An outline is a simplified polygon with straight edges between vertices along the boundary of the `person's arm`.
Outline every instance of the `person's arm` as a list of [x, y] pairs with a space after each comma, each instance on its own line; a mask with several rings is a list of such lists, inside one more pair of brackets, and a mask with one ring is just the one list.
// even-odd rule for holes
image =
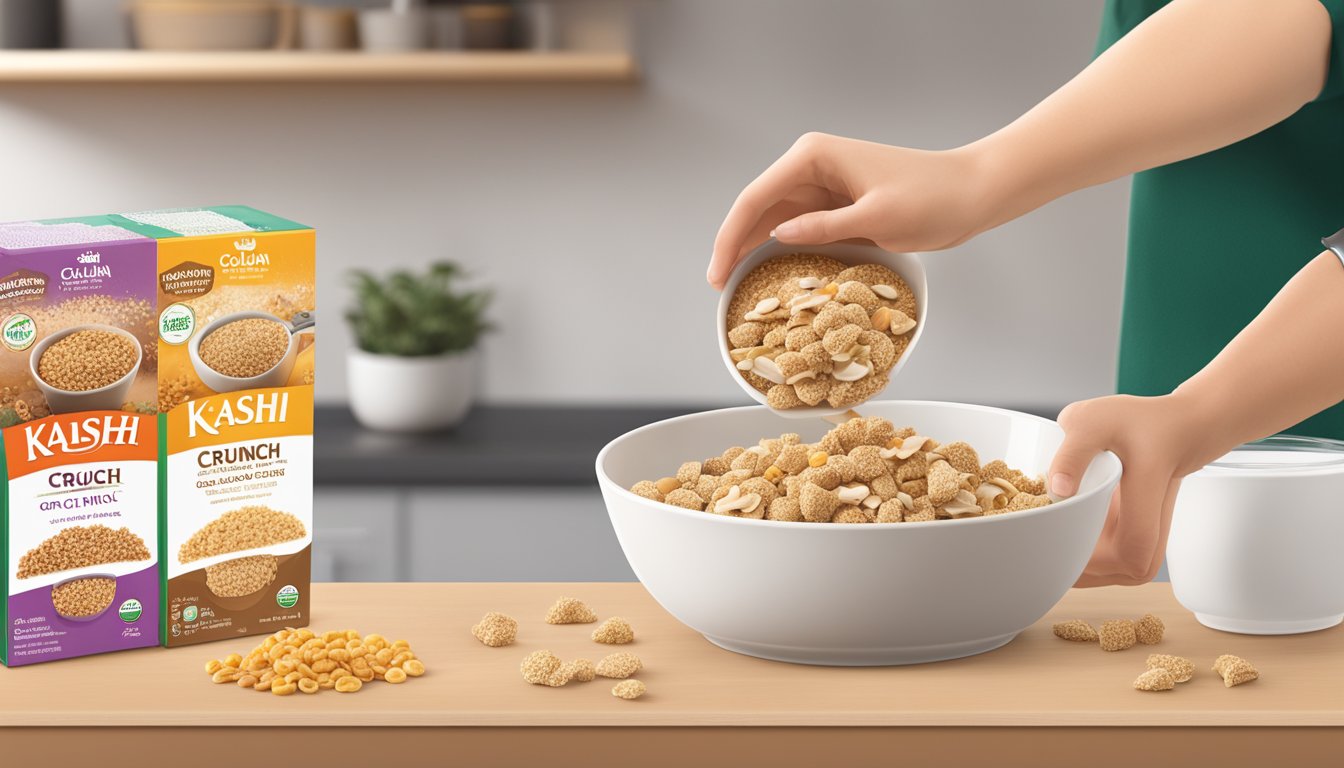
[[1173, 507], [1180, 479], [1246, 442], [1274, 434], [1344, 400], [1344, 264], [1328, 250], [1309, 262], [1214, 360], [1169, 395], [1156, 397], [1115, 396], [1074, 403], [1059, 416], [1067, 435], [1049, 471], [1049, 490], [1061, 498], [1073, 495], [1086, 468], [1096, 454], [1108, 449], [1120, 456], [1125, 470], [1101, 537], [1079, 586], [1144, 583], [1152, 579], [1162, 562]]
[[949, 151], [923, 151], [809, 133], [740, 193], [718, 232], [707, 278], [720, 289], [738, 258], [772, 233], [785, 243], [812, 244], [851, 238], [866, 238], [894, 251], [920, 251], [948, 248], [1075, 190], [1216, 149], [1254, 134], [1286, 118], [1321, 92], [1329, 64], [1332, 23], [1320, 0], [1176, 0], [1140, 24], [1072, 80], [1012, 124], [977, 142]]

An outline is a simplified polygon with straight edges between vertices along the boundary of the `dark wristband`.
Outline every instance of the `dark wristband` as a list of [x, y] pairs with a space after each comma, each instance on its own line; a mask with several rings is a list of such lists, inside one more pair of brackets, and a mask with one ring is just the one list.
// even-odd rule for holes
[[1326, 238], [1322, 239], [1323, 245], [1328, 249], [1334, 252], [1336, 256], [1340, 259], [1342, 264], [1344, 264], [1344, 229], [1341, 230]]

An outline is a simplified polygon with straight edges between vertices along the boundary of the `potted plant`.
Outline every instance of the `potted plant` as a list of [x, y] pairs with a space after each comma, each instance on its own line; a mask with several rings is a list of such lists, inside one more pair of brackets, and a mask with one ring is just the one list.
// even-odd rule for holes
[[357, 343], [348, 356], [349, 393], [352, 410], [361, 424], [372, 429], [392, 431], [428, 431], [452, 427], [461, 421], [470, 407], [474, 394], [477, 362], [474, 350], [480, 336], [490, 327], [483, 316], [491, 298], [487, 291], [458, 290], [454, 285], [463, 276], [460, 268], [452, 262], [434, 263], [425, 275], [398, 270], [381, 279], [361, 269], [351, 272], [356, 304], [346, 313]]

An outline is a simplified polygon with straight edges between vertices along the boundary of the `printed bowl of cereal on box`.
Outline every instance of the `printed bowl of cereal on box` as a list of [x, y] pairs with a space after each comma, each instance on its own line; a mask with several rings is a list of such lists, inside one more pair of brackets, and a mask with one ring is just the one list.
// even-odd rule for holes
[[209, 323], [188, 343], [188, 352], [193, 368], [203, 383], [218, 394], [250, 389], [286, 386], [294, 368], [299, 350], [299, 334], [315, 326], [314, 313], [303, 312], [291, 322], [286, 322], [264, 311], [242, 311], [223, 316]]
[[823, 421], [798, 422], [764, 407], [735, 408], [683, 416], [642, 427], [610, 442], [597, 457], [596, 472], [612, 524], [630, 565], [649, 592], [672, 615], [722, 648], [762, 658], [822, 665], [884, 665], [921, 663], [969, 656], [999, 648], [1046, 614], [1080, 576], [1101, 530], [1122, 467], [1113, 453], [1100, 454], [1091, 464], [1075, 497], [1057, 501], [1046, 495], [1042, 476], [1064, 436], [1057, 423], [1031, 415], [981, 406], [939, 402], [885, 401], [865, 404], [864, 414], [828, 430]]
[[52, 413], [68, 413], [92, 410], [120, 410], [126, 402], [131, 387], [140, 368], [143, 355], [139, 340], [127, 330], [104, 324], [86, 324], [65, 329], [51, 334], [34, 345], [29, 364], [32, 379], [45, 397]]
[[722, 359], [747, 395], [791, 418], [837, 416], [881, 393], [903, 365], [922, 334], [929, 301], [924, 267], [915, 255], [888, 252], [872, 244], [836, 243], [802, 249], [770, 239], [751, 253], [733, 269], [718, 306], [718, 340]]

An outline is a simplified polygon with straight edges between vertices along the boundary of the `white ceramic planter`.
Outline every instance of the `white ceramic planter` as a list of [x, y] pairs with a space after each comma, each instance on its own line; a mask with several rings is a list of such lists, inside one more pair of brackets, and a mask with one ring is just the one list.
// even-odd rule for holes
[[1175, 506], [1167, 550], [1167, 564], [1175, 596], [1203, 625], [1229, 632], [1271, 635], [1314, 631], [1338, 625], [1344, 618], [1344, 560], [1338, 551], [1344, 539], [1344, 442], [1278, 437], [1243, 447], [1185, 479]]
[[374, 430], [404, 432], [423, 432], [449, 428], [456, 425], [465, 417], [474, 397], [477, 359], [474, 351], [431, 357], [404, 357], [373, 354], [354, 348], [348, 355], [348, 376], [350, 404], [355, 416], [362, 425]]

